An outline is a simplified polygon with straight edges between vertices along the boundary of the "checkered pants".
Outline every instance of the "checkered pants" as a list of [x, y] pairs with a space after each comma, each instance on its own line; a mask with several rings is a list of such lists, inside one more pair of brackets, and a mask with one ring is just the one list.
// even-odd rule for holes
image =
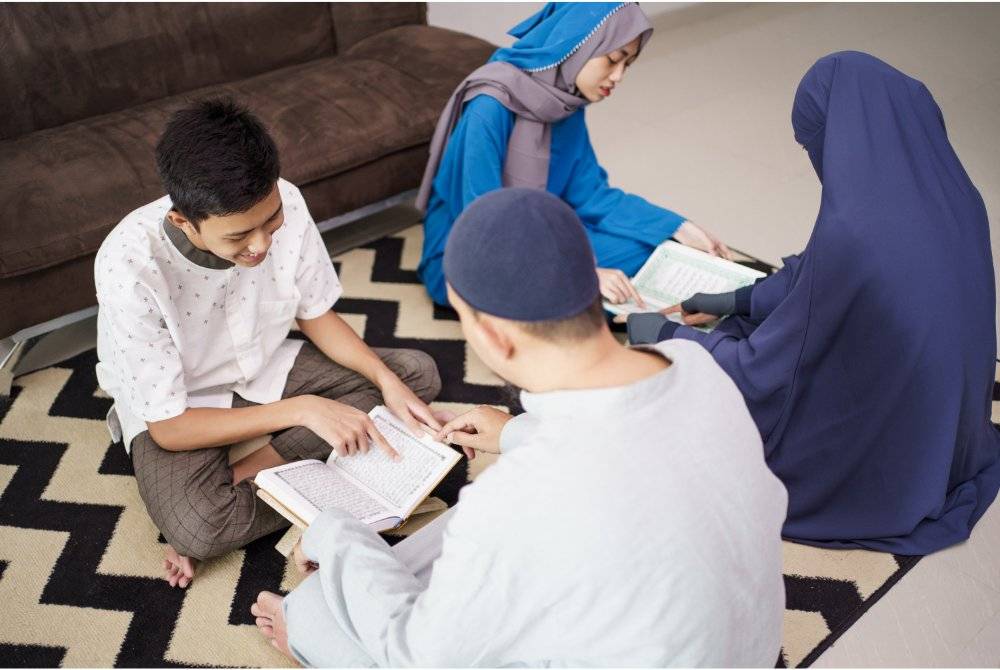
[[[140, 494], [153, 521], [173, 548], [182, 555], [203, 559], [221, 555], [288, 525], [287, 521], [254, 494], [256, 489], [249, 478], [233, 485], [227, 447], [174, 452], [160, 448], [146, 431], [135, 437], [131, 446], [131, 455]], [[283, 392], [283, 398], [312, 394], [330, 398], [367, 412], [382, 401], [380, 392], [371, 382], [359, 374], [335, 363], [307, 341], [297, 356]], [[422, 351], [399, 349], [374, 349], [385, 364], [425, 402], [431, 402], [440, 391], [440, 380], [434, 360]], [[305, 427], [294, 427], [274, 434], [271, 446], [287, 461], [311, 458], [326, 459], [332, 447]], [[233, 407], [245, 407], [254, 404], [234, 395]]]

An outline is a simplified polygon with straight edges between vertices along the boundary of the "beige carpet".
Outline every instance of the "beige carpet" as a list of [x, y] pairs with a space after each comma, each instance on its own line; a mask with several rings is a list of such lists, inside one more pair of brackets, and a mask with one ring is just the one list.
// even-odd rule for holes
[[[227, 557], [203, 565], [193, 586], [186, 591], [172, 590], [159, 580], [162, 546], [138, 496], [130, 465], [120, 445], [111, 444], [102, 419], [110, 403], [95, 386], [93, 350], [64, 363], [18, 378], [11, 399], [0, 399], [0, 599], [4, 612], [0, 635], [0, 666], [162, 666], [167, 665], [282, 666], [285, 660], [258, 636], [247, 609], [260, 588], [293, 589], [298, 578], [274, 549], [282, 533], [263, 539]], [[484, 403], [506, 406], [511, 402], [501, 383], [465, 345], [453, 315], [432, 306], [415, 275], [421, 247], [421, 228], [415, 227], [335, 257], [346, 292], [337, 309], [372, 345], [420, 347], [435, 355], [444, 378], [441, 407], [456, 410]], [[784, 665], [808, 664], [911, 567], [915, 560], [867, 551], [830, 551], [786, 543], [784, 553], [788, 607], [785, 618]], [[461, 485], [490, 465], [489, 458], [477, 458], [467, 470], [464, 460], [434, 495], [452, 504]], [[417, 523], [401, 530], [412, 533]]]

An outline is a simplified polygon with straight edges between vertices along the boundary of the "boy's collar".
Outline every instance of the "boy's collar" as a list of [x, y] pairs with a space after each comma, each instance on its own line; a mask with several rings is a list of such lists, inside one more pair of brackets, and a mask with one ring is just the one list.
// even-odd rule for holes
[[197, 248], [191, 242], [185, 233], [179, 228], [171, 223], [168, 218], [164, 217], [162, 224], [163, 229], [167, 237], [176, 249], [188, 260], [202, 267], [215, 270], [226, 270], [232, 268], [235, 264], [211, 253]]

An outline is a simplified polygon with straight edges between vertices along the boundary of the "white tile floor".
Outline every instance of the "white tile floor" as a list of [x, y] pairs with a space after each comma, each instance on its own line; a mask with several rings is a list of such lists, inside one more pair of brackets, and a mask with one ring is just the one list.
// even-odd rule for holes
[[[999, 4], [830, 4], [698, 5], [655, 14], [656, 35], [613, 99], [588, 111], [591, 135], [599, 156], [615, 184], [670, 207], [711, 228], [733, 246], [771, 262], [801, 250], [809, 235], [818, 205], [819, 186], [807, 158], [793, 141], [789, 120], [791, 100], [800, 77], [817, 58], [836, 49], [867, 50], [925, 82], [941, 105], [954, 145], [991, 212], [995, 262], [1000, 267], [1000, 23]], [[968, 542], [924, 559], [818, 661], [817, 666], [1000, 666], [1000, 505], [993, 505]], [[57, 335], [68, 354], [93, 345], [91, 326]], [[504, 26], [513, 12], [508, 3], [496, 4]]]
[[[1000, 4], [842, 4], [703, 5], [656, 16], [654, 39], [611, 100], [588, 109], [591, 137], [613, 183], [668, 206], [711, 228], [735, 247], [772, 262], [805, 246], [818, 208], [819, 185], [808, 159], [793, 140], [789, 117], [792, 98], [800, 77], [817, 58], [835, 50], [856, 49], [870, 52], [926, 83], [942, 108], [954, 146], [984, 198], [991, 216], [995, 264], [1000, 262]], [[993, 506], [967, 543], [924, 559], [820, 659], [816, 666], [1000, 666], [1000, 505]]]

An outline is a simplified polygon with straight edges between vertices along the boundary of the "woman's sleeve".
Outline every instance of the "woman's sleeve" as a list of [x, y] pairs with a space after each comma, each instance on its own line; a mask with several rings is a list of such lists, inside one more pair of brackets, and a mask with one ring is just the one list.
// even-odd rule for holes
[[582, 128], [580, 136], [585, 145], [573, 170], [563, 196], [564, 200], [574, 208], [585, 226], [599, 231], [641, 240], [654, 247], [670, 237], [687, 218], [674, 212], [653, 204], [639, 196], [627, 193], [609, 185], [606, 171], [598, 164], [582, 115], [578, 122]]
[[771, 314], [774, 310], [788, 294], [793, 284], [801, 259], [799, 255], [794, 255], [783, 258], [783, 267], [771, 275], [758, 281], [753, 287], [751, 295], [750, 318], [755, 321], [761, 321]]
[[513, 129], [513, 115], [500, 102], [486, 95], [480, 95], [467, 103], [449, 141], [446, 152], [452, 153], [448, 172], [451, 177], [451, 188], [445, 187], [445, 196], [454, 204], [453, 211], [462, 211], [479, 196], [502, 187], [502, 169], [506, 155], [508, 139]]

